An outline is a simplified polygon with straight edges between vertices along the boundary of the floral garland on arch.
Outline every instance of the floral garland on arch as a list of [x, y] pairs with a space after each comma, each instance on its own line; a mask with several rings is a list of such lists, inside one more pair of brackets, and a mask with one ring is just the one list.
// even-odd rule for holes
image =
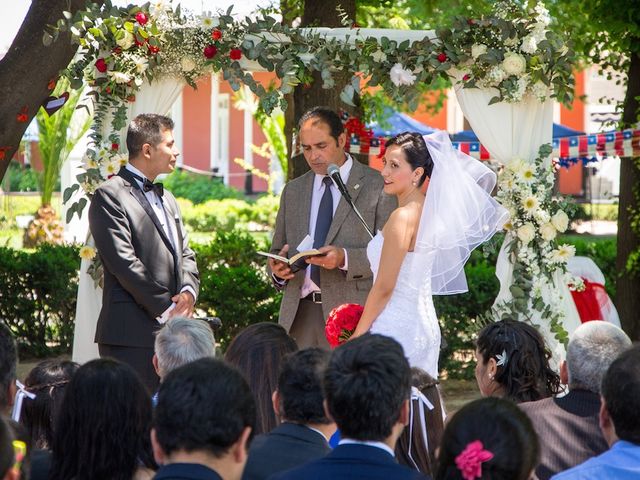
[[[531, 322], [533, 312], [537, 312], [547, 322], [554, 337], [566, 347], [568, 335], [562, 324], [563, 316], [557, 289], [547, 289], [551, 294], [551, 298], [544, 299], [542, 290], [554, 284], [554, 273], [567, 273], [566, 262], [575, 255], [575, 247], [567, 244], [557, 245], [557, 234], [567, 231], [569, 219], [565, 211], [568, 202], [553, 198], [554, 168], [548, 160], [553, 148], [547, 144], [540, 147], [538, 157], [531, 164], [515, 158], [500, 174], [497, 198], [510, 213], [510, 220], [505, 224], [507, 248], [513, 268], [513, 282], [510, 286], [511, 300], [494, 306], [492, 316], [498, 318], [515, 318]], [[584, 290], [584, 284], [580, 277], [571, 277], [569, 289]]]

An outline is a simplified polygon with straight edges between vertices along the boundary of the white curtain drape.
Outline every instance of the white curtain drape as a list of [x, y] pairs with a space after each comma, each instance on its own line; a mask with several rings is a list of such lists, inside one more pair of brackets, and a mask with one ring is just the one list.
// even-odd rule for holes
[[[94, 342], [94, 338], [98, 316], [102, 305], [102, 289], [95, 286], [93, 279], [86, 272], [90, 264], [89, 260], [82, 260], [79, 278], [72, 359], [77, 362], [82, 363], [98, 357], [98, 347]], [[127, 123], [136, 116], [143, 113], [150, 113], [167, 114], [178, 97], [184, 86], [184, 82], [176, 78], [163, 78], [150, 84], [146, 82], [136, 94], [136, 101], [129, 104], [127, 114]], [[82, 218], [84, 223], [85, 231], [88, 231], [88, 208], [85, 208]], [[125, 145], [126, 135], [126, 128], [120, 134], [121, 140], [120, 145]], [[104, 121], [105, 128], [109, 127], [110, 121]], [[102, 135], [106, 138], [110, 131], [104, 131]], [[88, 244], [93, 244], [93, 239], [89, 238]]]
[[[518, 103], [501, 102], [489, 105], [490, 100], [497, 95], [496, 89], [467, 89], [456, 83], [455, 91], [463, 112], [480, 141], [495, 159], [506, 165], [515, 159], [531, 162], [537, 157], [539, 146], [552, 142], [553, 100], [542, 103], [531, 96]], [[565, 317], [564, 328], [571, 334], [580, 324], [579, 316], [567, 285], [569, 281], [564, 274], [555, 273], [552, 285], [548, 285], [543, 294], [543, 298], [550, 298], [552, 292], [560, 293], [562, 309]], [[513, 281], [513, 266], [505, 249], [509, 239], [506, 239], [500, 251], [496, 267], [496, 275], [500, 282], [500, 291], [494, 303], [506, 302], [512, 298], [509, 288]], [[565, 347], [555, 339], [549, 328], [539, 316], [534, 319], [553, 354], [553, 364], [558, 367], [565, 355]]]

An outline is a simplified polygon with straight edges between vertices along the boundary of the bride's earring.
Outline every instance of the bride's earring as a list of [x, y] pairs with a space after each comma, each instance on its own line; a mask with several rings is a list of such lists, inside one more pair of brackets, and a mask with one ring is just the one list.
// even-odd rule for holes
[[412, 181], [412, 185], [415, 187], [417, 187], [417, 182], [416, 181]]

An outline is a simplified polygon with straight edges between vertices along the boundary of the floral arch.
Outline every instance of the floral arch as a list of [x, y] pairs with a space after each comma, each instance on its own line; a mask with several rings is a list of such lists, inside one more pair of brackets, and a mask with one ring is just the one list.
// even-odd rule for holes
[[[504, 168], [499, 181], [498, 198], [510, 211], [511, 217], [496, 269], [501, 288], [492, 313], [496, 317], [509, 316], [538, 325], [559, 359], [563, 356], [567, 333], [580, 323], [567, 284], [579, 285], [566, 273], [566, 261], [573, 253], [570, 246], [556, 246], [556, 235], [568, 228], [562, 201], [552, 197], [553, 169], [551, 164], [552, 98], [562, 102], [572, 100], [574, 54], [561, 37], [548, 28], [552, 20], [541, 2], [529, 11], [512, 0], [498, 2], [491, 17], [458, 18], [448, 27], [429, 32], [353, 29], [299, 29], [280, 24], [272, 16], [235, 20], [231, 8], [225, 14], [196, 16], [173, 8], [161, 0], [142, 7], [116, 8], [107, 0], [102, 7], [94, 5], [65, 19], [43, 37], [45, 44], [55, 40], [58, 30], [68, 28], [80, 46], [76, 59], [63, 73], [76, 88], [87, 82], [92, 88], [94, 118], [89, 146], [78, 182], [64, 192], [64, 201], [71, 202], [66, 219], [81, 215], [88, 201], [81, 193], [91, 194], [98, 185], [127, 161], [121, 138], [130, 118], [143, 111], [167, 112], [184, 83], [194, 86], [197, 78], [216, 71], [236, 89], [246, 84], [259, 99], [261, 107], [268, 113], [278, 106], [287, 107], [283, 94], [290, 93], [296, 85], [311, 82], [312, 72], [319, 72], [324, 88], [334, 88], [334, 73], [347, 72], [353, 78], [339, 94], [343, 102], [351, 105], [363, 86], [380, 87], [390, 99], [415, 111], [421, 98], [421, 85], [432, 85], [441, 78], [453, 83], [462, 110], [481, 141]], [[97, 317], [99, 297], [85, 274], [81, 276], [77, 318]], [[281, 82], [278, 88], [266, 88], [254, 80], [250, 72], [258, 70], [273, 71]], [[76, 331], [76, 337], [86, 338], [88, 334]], [[84, 260], [82, 272], [86, 272], [89, 262]]]

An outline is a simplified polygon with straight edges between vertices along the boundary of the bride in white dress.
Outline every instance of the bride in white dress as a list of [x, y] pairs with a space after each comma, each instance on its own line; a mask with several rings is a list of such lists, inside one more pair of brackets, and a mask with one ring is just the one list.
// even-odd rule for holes
[[[468, 290], [464, 273], [464, 265], [473, 249], [490, 238], [507, 220], [509, 213], [490, 196], [496, 182], [496, 175], [486, 165], [453, 148], [446, 132], [437, 132], [424, 137], [416, 133], [402, 133], [387, 141], [383, 162], [384, 192], [398, 198], [398, 207], [392, 214], [382, 230], [369, 243], [367, 253], [374, 276], [374, 283], [366, 302], [363, 314], [353, 336], [361, 335], [368, 331], [393, 337], [402, 345], [411, 365], [421, 368], [435, 378], [438, 374], [438, 360], [441, 338], [439, 325], [431, 295], [463, 293]], [[421, 185], [428, 179], [426, 198], [422, 192]]]

